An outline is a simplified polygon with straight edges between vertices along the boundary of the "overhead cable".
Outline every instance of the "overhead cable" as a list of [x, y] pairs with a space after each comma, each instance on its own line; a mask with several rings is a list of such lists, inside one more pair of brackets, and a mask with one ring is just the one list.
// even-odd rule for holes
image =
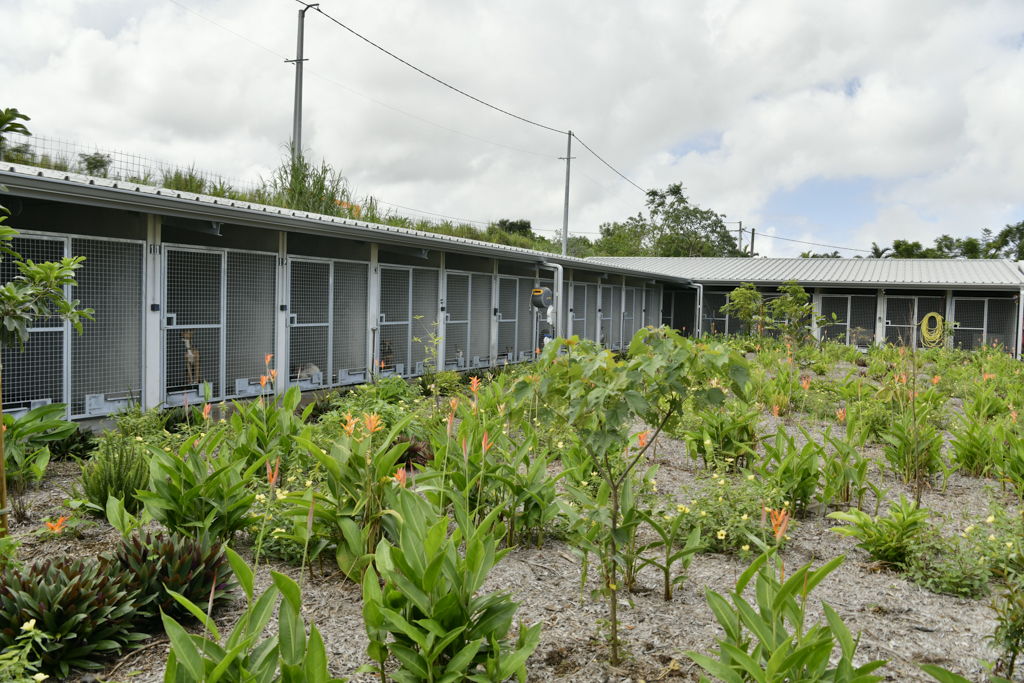
[[868, 253], [872, 253], [871, 250], [846, 247], [811, 242], [778, 236], [765, 233], [761, 233], [759, 236], [769, 237], [769, 238], [804, 244], [815, 246], [830, 248], [838, 250], [847, 250]]
[[585, 148], [606, 166], [622, 178], [638, 189], [646, 194], [647, 190], [646, 191], [612, 166], [595, 152], [573, 132], [572, 136]]
[[[541, 124], [498, 107], [476, 97], [436, 77], [414, 65], [360, 34], [324, 11], [318, 6], [309, 6], [313, 9], [365, 42], [441, 85], [496, 111], [534, 126], [564, 135], [565, 131]], [[295, 0], [301, 4], [306, 5], [300, 0]]]

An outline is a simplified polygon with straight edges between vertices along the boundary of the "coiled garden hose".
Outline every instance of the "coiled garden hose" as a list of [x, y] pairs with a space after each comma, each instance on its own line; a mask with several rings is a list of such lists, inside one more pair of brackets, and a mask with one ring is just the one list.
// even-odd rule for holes
[[[942, 316], [935, 312], [932, 312], [925, 315], [920, 324], [922, 344], [925, 348], [936, 348], [943, 345], [945, 336], [943, 320]], [[929, 325], [929, 321], [934, 318], [934, 327]]]

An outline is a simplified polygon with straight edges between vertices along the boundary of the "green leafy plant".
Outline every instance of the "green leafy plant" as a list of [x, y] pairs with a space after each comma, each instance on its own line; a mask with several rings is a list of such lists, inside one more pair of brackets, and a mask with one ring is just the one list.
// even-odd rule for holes
[[[286, 468], [294, 464], [298, 439], [310, 439], [311, 429], [306, 422], [314, 408], [313, 402], [306, 406], [301, 415], [295, 414], [301, 400], [301, 392], [299, 386], [292, 386], [279, 398], [266, 400], [262, 397], [258, 400], [245, 403], [235, 402], [230, 421], [233, 431], [237, 436], [232, 446], [238, 457], [250, 464], [260, 461], [276, 462], [278, 457]], [[267, 370], [271, 372], [268, 355]]]
[[44, 475], [51, 456], [48, 446], [53, 442], [64, 438], [76, 429], [76, 425], [62, 419], [66, 412], [66, 404], [48, 404], [34, 409], [17, 418], [9, 414], [3, 415], [3, 431], [6, 485], [12, 496], [15, 515], [19, 519], [27, 519], [21, 499], [29, 484], [40, 481]]
[[1024, 586], [1019, 577], [1010, 576], [1005, 588], [991, 606], [996, 620], [996, 627], [989, 639], [991, 647], [1000, 653], [994, 667], [994, 673], [1012, 680], [1020, 656], [1024, 649]]
[[[109, 496], [104, 510], [108, 522], [121, 533], [123, 539], [128, 539], [134, 531], [145, 528], [152, 519], [148, 511], [144, 509], [139, 517], [134, 516], [126, 510], [123, 500]], [[85, 509], [93, 510], [95, 506], [82, 500]]]
[[907, 578], [933, 592], [955, 595], [962, 598], [975, 598], [989, 594], [989, 581], [993, 577], [987, 545], [982, 534], [969, 532], [944, 536], [939, 527], [927, 527], [920, 532], [911, 544], [912, 550], [907, 553], [904, 567]]
[[230, 601], [237, 585], [222, 544], [204, 536], [198, 540], [176, 533], [164, 534], [147, 532], [129, 539], [124, 539], [114, 552], [114, 557], [118, 562], [130, 589], [136, 592], [137, 608], [141, 618], [154, 618], [161, 612], [176, 617], [185, 616], [186, 610], [171, 594], [177, 593], [195, 602], [205, 603], [211, 606]]
[[[170, 615], [162, 614], [163, 625], [171, 644], [164, 680], [170, 683], [271, 683], [277, 681], [292, 683], [345, 683], [346, 679], [337, 679], [330, 675], [323, 639], [315, 624], [311, 624], [308, 639], [301, 613], [302, 599], [300, 587], [294, 580], [277, 572], [271, 572], [273, 584], [254, 601], [254, 573], [244, 560], [231, 550], [227, 549], [228, 561], [247, 598], [247, 607], [229, 634], [223, 638], [210, 616], [188, 598], [176, 593], [170, 593], [186, 610], [203, 623], [203, 636], [191, 635]], [[277, 613], [278, 634], [262, 637], [271, 618], [278, 596], [284, 596]]]
[[30, 676], [30, 672], [38, 672], [39, 660], [33, 657], [33, 651], [45, 649], [48, 638], [45, 633], [36, 628], [33, 622], [25, 623], [23, 630], [16, 638], [14, 646], [6, 647], [0, 655], [0, 679], [9, 683], [39, 683], [49, 677], [41, 672]]
[[[517, 673], [520, 681], [526, 681], [525, 662], [539, 642], [541, 623], [528, 628], [521, 625], [515, 642], [508, 637], [518, 605], [507, 593], [479, 593], [490, 570], [509, 550], [497, 550], [492, 526], [500, 510], [494, 509], [478, 526], [473, 525], [467, 510], [456, 503], [457, 529], [449, 536], [449, 517], [439, 517], [427, 501], [404, 489], [398, 502], [403, 520], [398, 545], [382, 540], [375, 554], [375, 566], [386, 583], [380, 589], [375, 571], [369, 567], [363, 580], [364, 618], [371, 641], [368, 653], [379, 665], [362, 667], [360, 671], [377, 671], [385, 678], [383, 663], [388, 651], [402, 663], [390, 676], [400, 683], [475, 681], [498, 683]], [[465, 541], [465, 555], [457, 549]], [[387, 633], [394, 639], [385, 643]]]
[[96, 453], [93, 458], [81, 467], [82, 490], [85, 498], [101, 509], [105, 509], [109, 496], [123, 501], [126, 511], [137, 515], [143, 504], [137, 497], [137, 491], [146, 489], [150, 475], [146, 449], [141, 437], [130, 437], [109, 431], [100, 442]]
[[864, 458], [856, 447], [844, 439], [832, 437], [830, 430], [825, 433], [825, 439], [833, 448], [833, 454], [824, 454], [824, 464], [822, 468], [823, 480], [819, 500], [825, 508], [834, 498], [841, 502], [850, 504], [856, 499], [858, 508], [863, 508], [863, 499], [868, 489], [868, 460]]
[[893, 470], [901, 475], [904, 485], [914, 481], [919, 475], [926, 477], [936, 473], [940, 468], [941, 450], [943, 443], [942, 434], [925, 420], [929, 408], [924, 403], [915, 410], [907, 410], [890, 428], [883, 436], [888, 445], [885, 447], [884, 456]]
[[820, 464], [825, 450], [804, 429], [800, 428], [806, 439], [804, 446], [797, 448], [795, 438], [789, 435], [781, 425], [772, 440], [768, 439], [764, 441], [765, 457], [762, 465], [756, 469], [765, 485], [778, 495], [782, 496], [784, 506], [787, 502], [795, 512], [805, 510], [818, 486]]
[[[651, 565], [662, 571], [664, 582], [664, 599], [667, 603], [672, 597], [672, 587], [685, 581], [686, 573], [692, 560], [692, 556], [700, 549], [701, 531], [699, 526], [690, 533], [682, 550], [674, 548], [684, 516], [678, 512], [674, 515], [669, 512], [643, 511], [642, 517], [661, 539], [643, 547], [641, 553], [652, 551], [662, 551], [665, 557], [646, 557], [641, 560], [644, 566]], [[678, 561], [683, 572], [675, 577], [670, 576], [672, 567]]]
[[266, 462], [262, 459], [249, 464], [245, 453], [231, 449], [225, 441], [225, 431], [216, 429], [208, 434], [186, 440], [177, 451], [150, 447], [150, 491], [140, 491], [137, 495], [153, 518], [171, 530], [197, 538], [205, 533], [230, 543], [236, 532], [251, 527], [252, 521], [249, 511], [257, 495], [247, 489], [255, 474]]
[[953, 429], [954, 437], [951, 442], [954, 460], [961, 470], [974, 476], [986, 476], [995, 465], [999, 451], [1002, 447], [1002, 434], [998, 426], [990, 422], [980, 421], [965, 415], [957, 417], [957, 423]]
[[51, 441], [48, 445], [52, 457], [59, 460], [66, 459], [83, 460], [97, 447], [97, 438], [91, 429], [87, 427], [79, 426], [64, 438]]
[[[775, 548], [762, 553], [740, 577], [730, 595], [732, 604], [715, 591], [706, 590], [707, 603], [725, 631], [725, 637], [717, 639], [718, 649], [712, 651], [714, 657], [687, 650], [686, 655], [711, 675], [727, 683], [740, 683], [750, 680], [760, 683], [794, 683], [800, 681], [830, 681], [834, 683], [874, 683], [884, 678], [871, 673], [886, 663], [877, 659], [855, 668], [854, 661], [860, 635], [855, 639], [833, 608], [821, 601], [827, 624], [817, 622], [808, 628], [804, 622], [808, 594], [830, 573], [844, 561], [845, 556], [838, 557], [813, 571], [809, 562], [786, 579], [776, 574], [767, 561]], [[742, 597], [745, 588], [756, 574], [757, 610]], [[836, 667], [828, 668], [837, 645], [839, 649]]]
[[526, 434], [515, 450], [502, 460], [497, 477], [505, 486], [508, 501], [502, 514], [503, 520], [507, 522], [507, 545], [511, 547], [517, 543], [528, 545], [534, 532], [537, 536], [537, 548], [542, 547], [544, 528], [558, 515], [559, 508], [555, 501], [557, 496], [556, 483], [569, 473], [565, 470], [552, 478], [548, 473], [549, 457], [539, 452], [538, 438], [527, 423], [520, 427]]
[[33, 655], [38, 658], [40, 671], [66, 677], [72, 667], [87, 669], [99, 669], [103, 666], [96, 660], [105, 655], [118, 653], [146, 637], [132, 628], [136, 602], [117, 565], [102, 557], [97, 560], [65, 558], [40, 562], [22, 570], [9, 567], [0, 586], [0, 642], [5, 648], [16, 646], [16, 635], [22, 632], [22, 626], [34, 621], [34, 626], [46, 636], [46, 642], [33, 644]]
[[858, 546], [868, 551], [874, 558], [900, 568], [905, 567], [915, 539], [927, 526], [928, 510], [918, 508], [914, 501], [908, 502], [902, 494], [899, 503], [891, 501], [888, 516], [873, 518], [860, 510], [854, 509], [847, 512], [834, 512], [828, 515], [829, 518], [849, 522], [852, 526], [833, 527], [831, 530], [845, 536], [851, 536], [860, 540]]
[[684, 431], [682, 435], [687, 444], [689, 454], [692, 459], [702, 458], [706, 467], [712, 462], [728, 463], [733, 470], [752, 467], [757, 456], [758, 433], [757, 429], [761, 415], [761, 411], [739, 400], [729, 402], [719, 407], [697, 411], [698, 424], [696, 428]]

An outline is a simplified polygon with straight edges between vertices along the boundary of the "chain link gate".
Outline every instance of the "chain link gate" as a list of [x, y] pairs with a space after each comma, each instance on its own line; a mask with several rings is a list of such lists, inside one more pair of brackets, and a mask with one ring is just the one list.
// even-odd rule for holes
[[330, 352], [333, 347], [331, 307], [334, 290], [332, 275], [332, 265], [330, 261], [289, 257], [288, 353], [289, 361], [289, 384], [298, 386], [303, 391], [319, 389], [330, 384]]
[[953, 347], [965, 350], [974, 350], [987, 345], [995, 345], [1010, 353], [1014, 353], [1016, 346], [1016, 303], [1013, 299], [980, 297], [953, 297], [953, 320], [956, 325], [953, 334]]
[[407, 377], [423, 373], [426, 365], [433, 354], [430, 336], [436, 332], [438, 304], [438, 283], [439, 273], [438, 269], [395, 266], [389, 265], [379, 267], [380, 299], [378, 312], [377, 371], [384, 376], [398, 376]]
[[571, 293], [571, 298], [569, 310], [569, 321], [572, 328], [567, 332], [567, 336], [577, 336], [581, 338], [585, 337], [586, 331], [587, 291], [587, 285], [579, 283], [573, 283]]
[[470, 311], [470, 274], [446, 270], [445, 325], [445, 369], [466, 369], [469, 347]]
[[517, 353], [516, 357], [517, 361], [523, 361], [535, 358], [535, 352], [537, 348], [535, 331], [537, 318], [536, 311], [532, 304], [532, 292], [535, 286], [536, 278], [524, 277], [518, 277], [518, 285], [517, 340], [516, 347]]
[[474, 273], [471, 277], [470, 300], [470, 368], [485, 368], [490, 366], [491, 324], [493, 318], [492, 305], [492, 290], [493, 276]]
[[907, 296], [885, 296], [885, 339], [886, 343], [898, 346], [905, 346], [916, 348], [918, 344], [918, 327], [925, 316], [933, 312], [945, 316], [945, 297]]

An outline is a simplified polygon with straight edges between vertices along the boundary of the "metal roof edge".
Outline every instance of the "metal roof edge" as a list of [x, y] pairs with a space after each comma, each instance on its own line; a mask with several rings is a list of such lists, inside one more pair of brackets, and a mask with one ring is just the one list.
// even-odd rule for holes
[[598, 264], [585, 259], [452, 236], [353, 220], [216, 197], [54, 171], [4, 162], [0, 168], [0, 183], [16, 193], [35, 198], [125, 210], [164, 214], [203, 220], [215, 220], [229, 224], [409, 246], [537, 263], [547, 262], [583, 270], [603, 270], [623, 275], [689, 285], [691, 279], [647, 270], [612, 264]]

